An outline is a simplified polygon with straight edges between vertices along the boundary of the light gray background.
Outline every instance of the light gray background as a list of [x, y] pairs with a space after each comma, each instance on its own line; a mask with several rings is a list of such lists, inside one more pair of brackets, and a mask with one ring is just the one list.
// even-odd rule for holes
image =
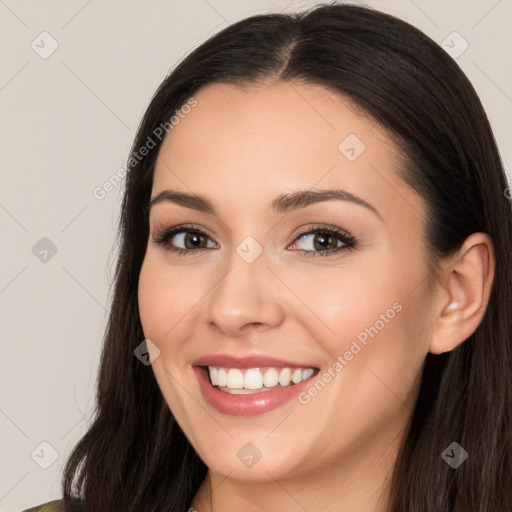
[[[156, 87], [175, 64], [195, 46], [220, 29], [248, 15], [270, 11], [290, 11], [320, 2], [265, 0], [114, 1], [88, 0], [48, 1], [0, 0], [0, 170], [1, 174], [0, 205], [1, 250], [0, 255], [0, 315], [2, 331], [2, 353], [0, 373], [0, 511], [11, 512], [60, 497], [60, 478], [64, 460], [85, 430], [93, 403], [101, 341], [106, 323], [110, 286], [116, 252], [113, 244], [120, 202], [121, 184], [99, 201], [92, 194], [125, 163], [138, 123]], [[417, 26], [441, 44], [455, 30], [468, 42], [469, 48], [456, 59], [477, 89], [491, 122], [509, 174], [512, 160], [511, 128], [512, 110], [512, 68], [510, 59], [512, 0], [369, 0], [366, 4], [396, 15]], [[58, 248], [55, 255], [44, 255], [44, 245], [33, 247], [45, 236]], [[46, 30], [60, 46], [48, 58], [39, 55], [51, 49], [52, 40], [41, 33]], [[50, 462], [53, 451], [41, 442], [49, 443], [59, 456], [46, 470], [39, 465]], [[460, 51], [462, 39], [447, 42]]]

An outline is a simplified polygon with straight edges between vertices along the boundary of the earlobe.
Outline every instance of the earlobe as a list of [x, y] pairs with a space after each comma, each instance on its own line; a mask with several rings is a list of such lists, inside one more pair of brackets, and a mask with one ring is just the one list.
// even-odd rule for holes
[[438, 285], [440, 289], [436, 299], [434, 325], [430, 338], [429, 351], [434, 354], [439, 354], [453, 350], [473, 334], [482, 320], [488, 304], [494, 278], [495, 264], [494, 248], [490, 237], [484, 233], [474, 233], [467, 238], [459, 251], [451, 259], [450, 265], [442, 271]]

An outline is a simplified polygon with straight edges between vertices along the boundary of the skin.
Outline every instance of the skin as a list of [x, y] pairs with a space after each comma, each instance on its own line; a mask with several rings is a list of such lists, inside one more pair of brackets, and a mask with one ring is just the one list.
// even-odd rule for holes
[[[495, 267], [491, 240], [483, 233], [472, 234], [459, 252], [441, 265], [436, 279], [424, 243], [425, 207], [423, 199], [396, 175], [400, 155], [386, 131], [339, 95], [318, 86], [278, 82], [242, 88], [225, 84], [209, 85], [194, 96], [199, 104], [166, 136], [157, 159], [151, 198], [167, 188], [207, 196], [219, 215], [206, 214], [164, 200], [150, 210], [150, 234], [139, 280], [139, 307], [144, 333], [161, 351], [151, 366], [165, 399], [177, 421], [210, 471], [190, 505], [200, 512], [245, 510], [316, 511], [385, 512], [389, 490], [388, 480], [418, 393], [422, 368], [427, 352], [440, 353], [457, 347], [477, 328], [487, 305]], [[216, 353], [269, 355], [320, 368], [322, 376], [365, 328], [374, 325], [396, 302], [402, 307], [361, 349], [307, 405], [294, 400], [260, 416], [239, 417], [218, 413], [204, 400], [190, 363], [202, 355]], [[325, 201], [283, 214], [272, 212], [271, 203], [278, 196], [295, 190], [342, 188], [369, 202], [379, 213], [349, 201]], [[336, 226], [359, 238], [355, 248], [329, 255], [312, 257], [297, 251], [315, 251], [314, 236], [298, 232], [321, 225]], [[202, 251], [183, 245], [183, 235], [175, 236], [169, 244], [190, 249], [187, 255], [172, 254], [152, 241], [159, 229], [193, 223], [207, 233]], [[254, 262], [246, 263], [235, 250], [247, 236], [252, 236], [264, 250]], [[337, 147], [350, 134], [355, 134], [367, 148], [352, 162]], [[248, 442], [255, 444], [262, 457], [253, 467], [245, 467], [236, 454]], [[335, 237], [327, 249], [333, 251], [340, 243]], [[453, 301], [459, 305], [454, 311], [446, 309]]]

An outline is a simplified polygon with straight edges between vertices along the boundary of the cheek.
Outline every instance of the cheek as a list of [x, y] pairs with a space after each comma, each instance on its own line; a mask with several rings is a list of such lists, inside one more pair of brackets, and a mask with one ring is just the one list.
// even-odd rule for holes
[[[171, 326], [172, 319], [169, 315], [165, 315], [164, 299], [169, 292], [169, 288], [164, 285], [162, 280], [157, 279], [155, 272], [145, 260], [139, 277], [138, 294], [139, 312], [142, 325], [146, 338], [156, 341], [161, 340], [165, 331]], [[168, 308], [171, 315], [172, 315], [172, 308]]]
[[368, 329], [376, 324], [377, 330], [382, 331], [398, 316], [404, 300], [403, 285], [395, 278], [386, 277], [394, 274], [388, 268], [383, 268], [378, 261], [373, 260], [366, 265], [361, 264], [358, 268], [340, 268], [317, 275], [315, 280], [301, 283], [296, 281], [295, 291], [309, 311], [304, 311], [304, 315], [299, 316], [309, 332], [315, 333], [327, 346], [331, 355], [347, 350], [351, 340], [357, 338], [364, 342], [365, 338], [369, 337]]
[[313, 334], [331, 360], [335, 360], [340, 356], [344, 358], [344, 364], [352, 375], [351, 380], [354, 384], [364, 375], [377, 379], [368, 369], [372, 368], [388, 382], [403, 388], [414, 381], [427, 353], [429, 326], [429, 305], [432, 301], [431, 292], [423, 278], [427, 270], [413, 260], [401, 261], [390, 257], [374, 258], [369, 265], [363, 265], [356, 271], [344, 271], [328, 272], [315, 281], [297, 288], [297, 292], [310, 311], [297, 316], [306, 330]]
[[175, 376], [181, 373], [185, 364], [185, 357], [183, 350], [187, 330], [193, 329], [190, 315], [192, 298], [196, 296], [193, 283], [187, 287], [187, 281], [192, 281], [188, 272], [170, 272], [168, 265], [162, 264], [159, 257], [148, 251], [139, 275], [138, 296], [139, 312], [145, 338], [150, 340], [160, 349], [160, 354], [152, 364], [152, 368], [165, 400], [182, 427], [184, 427], [180, 420], [189, 416], [190, 404], [186, 402], [188, 395], [182, 396], [180, 386], [176, 385]]
[[[322, 319], [335, 334], [324, 328], [324, 334], [315, 339], [329, 355], [330, 363], [324, 374], [327, 391], [316, 392], [313, 388], [306, 390], [308, 396], [303, 396], [304, 401], [310, 400], [313, 421], [325, 426], [326, 432], [336, 415], [336, 428], [348, 433], [377, 431], [384, 425], [398, 425], [403, 415], [409, 413], [414, 404], [422, 366], [426, 353], [424, 340], [427, 321], [424, 315], [424, 307], [429, 293], [425, 286], [411, 294], [406, 281], [377, 279], [367, 273], [369, 285], [362, 284], [354, 291], [350, 281], [340, 289], [329, 294], [329, 299], [324, 295], [322, 304], [317, 297], [316, 307], [324, 306]], [[319, 291], [312, 288], [311, 297]], [[319, 389], [323, 389], [322, 385], [314, 385]]]
[[145, 336], [160, 345], [165, 341], [176, 337], [176, 333], [183, 329], [187, 322], [194, 304], [198, 303], [201, 297], [198, 280], [191, 278], [189, 271], [171, 271], [170, 266], [161, 261], [158, 256], [148, 252], [142, 266], [139, 278], [138, 293], [138, 298], [140, 317]]

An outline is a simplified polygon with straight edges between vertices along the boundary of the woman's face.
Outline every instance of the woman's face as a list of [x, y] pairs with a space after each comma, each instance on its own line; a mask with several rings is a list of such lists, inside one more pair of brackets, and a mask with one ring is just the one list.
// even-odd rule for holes
[[[139, 305], [143, 331], [152, 348], [154, 374], [172, 413], [202, 459], [213, 472], [242, 480], [265, 480], [298, 477], [323, 468], [329, 471], [384, 461], [390, 448], [397, 446], [416, 400], [422, 367], [428, 348], [433, 302], [428, 261], [423, 243], [425, 209], [422, 199], [396, 176], [400, 154], [387, 134], [370, 119], [357, 112], [345, 99], [319, 86], [283, 83], [242, 88], [224, 84], [209, 85], [196, 95], [197, 104], [170, 130], [159, 152], [154, 177], [151, 199], [166, 191], [202, 196], [212, 209], [197, 201], [156, 200], [150, 211], [150, 234], [139, 280]], [[154, 242], [164, 230], [185, 225], [162, 244]], [[212, 371], [222, 388], [213, 388], [207, 376], [207, 365], [215, 367]], [[308, 196], [326, 190], [338, 190], [340, 195]], [[187, 252], [170, 252], [173, 247]]]

